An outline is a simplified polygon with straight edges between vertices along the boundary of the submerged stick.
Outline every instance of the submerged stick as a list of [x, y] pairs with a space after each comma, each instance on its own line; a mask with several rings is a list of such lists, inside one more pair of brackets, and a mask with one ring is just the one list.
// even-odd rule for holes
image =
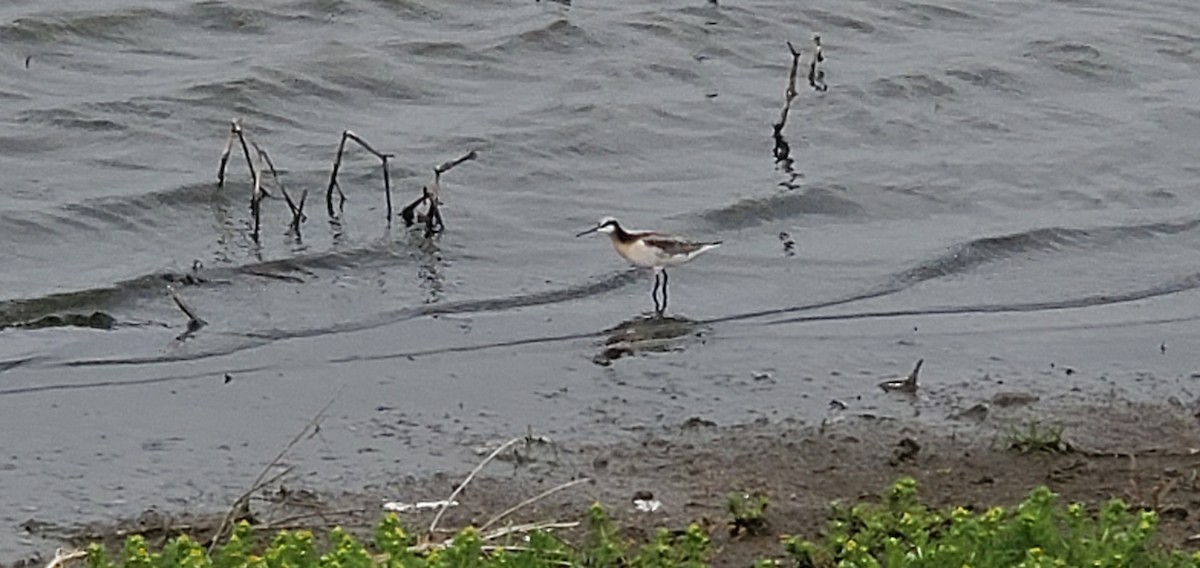
[[414, 210], [428, 199], [428, 191], [424, 186], [422, 189], [422, 196], [407, 206], [401, 211], [400, 215], [404, 221], [406, 226], [411, 227], [414, 221]]
[[342, 136], [334, 163], [326, 196], [328, 214], [332, 217], [336, 216], [333, 206], [333, 192], [336, 188], [342, 200], [338, 207], [342, 210], [346, 198], [337, 182], [337, 178], [345, 151], [347, 140], [352, 140], [360, 146], [377, 157], [383, 163], [385, 192], [387, 193], [388, 217], [390, 221], [392, 212], [391, 203], [390, 178], [387, 168], [387, 161], [395, 155], [380, 152], [367, 142], [356, 134], [349, 130], [344, 130]]
[[908, 376], [903, 379], [896, 379], [884, 381], [879, 384], [880, 388], [887, 392], [895, 391], [909, 393], [915, 393], [918, 389], [918, 380], [919, 372], [923, 364], [923, 359], [919, 359]]
[[465, 162], [477, 159], [478, 155], [477, 150], [472, 150], [460, 157], [443, 163], [434, 168], [434, 178], [432, 182], [422, 187], [422, 196], [405, 207], [401, 212], [401, 216], [407, 226], [413, 226], [416, 208], [425, 202], [429, 202], [429, 208], [426, 213], [426, 237], [430, 236], [435, 230], [435, 222], [439, 230], [443, 230], [445, 227], [438, 207], [440, 203], [440, 176]]
[[[326, 197], [327, 205], [327, 212], [330, 217], [335, 216], [332, 199], [334, 190], [337, 185], [337, 178], [345, 148], [346, 138], [345, 133], [343, 133], [333, 167]], [[344, 194], [341, 195], [343, 204], [345, 200]], [[340, 188], [337, 189], [341, 193]]]
[[232, 146], [237, 129], [238, 122], [235, 118], [231, 123], [230, 131], [220, 157], [218, 172], [218, 188], [223, 188], [227, 165], [232, 150]]
[[[304, 426], [264, 468], [256, 478], [249, 489], [236, 499], [228, 512], [223, 518], [216, 531], [211, 538], [208, 550], [211, 555], [225, 530], [238, 510], [250, 497], [256, 491], [272, 481], [267, 480], [267, 476], [271, 469], [278, 464], [289, 451], [302, 440], [311, 428], [314, 436], [319, 430], [321, 420], [328, 409], [340, 396], [345, 387], [344, 384], [326, 404], [322, 407], [306, 422]], [[282, 475], [278, 475], [271, 478], [272, 480], [277, 479]], [[285, 471], [291, 471], [290, 467]]]
[[785, 100], [778, 121], [774, 123], [772, 137], [774, 142], [773, 153], [777, 164], [781, 164], [784, 171], [789, 175], [789, 179], [781, 184], [792, 190], [796, 187], [795, 180], [798, 176], [793, 167], [794, 161], [790, 155], [790, 146], [783, 134], [789, 116], [791, 104], [798, 94], [797, 85], [798, 71], [803, 52], [795, 48], [791, 42], [787, 41], [786, 43], [792, 58], [789, 74], [788, 84], [785, 93]]
[[428, 533], [433, 533], [436, 529], [438, 523], [449, 506], [483, 468], [505, 450], [518, 443], [524, 440], [525, 436], [520, 436], [512, 439], [504, 443], [490, 454], [475, 467], [458, 487], [453, 491], [449, 497], [445, 499], [443, 506], [441, 507], [429, 526]]
[[291, 198], [278, 174], [277, 170], [272, 161], [268, 153], [255, 142], [251, 141], [251, 144], [254, 148], [260, 160], [260, 171], [262, 163], [265, 163], [272, 175], [273, 180], [279, 188], [293, 215], [297, 214], [297, 208], [295, 203]]
[[207, 322], [201, 318], [195, 310], [172, 285], [168, 284], [167, 289], [168, 293], [179, 308], [189, 319], [188, 327], [190, 332], [207, 325]]
[[785, 102], [779, 119], [775, 124], [776, 131], [781, 132], [785, 125], [790, 111], [790, 107], [793, 101], [798, 94], [796, 86], [800, 61], [803, 55], [802, 51], [796, 49], [789, 40], [786, 43], [792, 58], [788, 81], [788, 85], [785, 92]]
[[300, 235], [300, 224], [305, 218], [303, 211], [307, 196], [309, 190], [305, 189], [302, 193], [297, 207], [298, 215], [294, 216], [290, 226], [291, 230], [298, 236]]
[[389, 169], [388, 164], [389, 156], [385, 156], [381, 158], [385, 188], [386, 200], [387, 218], [389, 226], [390, 226], [393, 214], [392, 198], [391, 194]]
[[258, 243], [260, 228], [260, 207], [259, 207], [261, 188], [261, 181], [259, 173], [254, 166], [252, 158], [243, 131], [239, 123], [233, 123], [233, 131], [237, 136], [239, 141], [249, 169], [252, 177], [253, 185], [251, 200], [251, 212], [253, 217], [254, 225], [252, 236], [254, 241]]

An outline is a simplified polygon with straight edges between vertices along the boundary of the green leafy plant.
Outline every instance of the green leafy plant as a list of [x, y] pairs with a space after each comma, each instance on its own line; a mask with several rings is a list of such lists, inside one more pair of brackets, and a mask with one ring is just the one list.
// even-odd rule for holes
[[1031, 421], [1023, 427], [1016, 427], [1009, 430], [1006, 435], [1006, 448], [1023, 453], [1034, 453], [1038, 452], [1055, 453], [1065, 453], [1071, 451], [1071, 446], [1063, 438], [1064, 428], [1060, 425], [1043, 425], [1037, 421]]
[[974, 567], [978, 568], [1041, 567], [1171, 567], [1198, 566], [1200, 555], [1161, 552], [1150, 545], [1158, 519], [1152, 511], [1132, 511], [1118, 499], [1107, 503], [1095, 519], [1078, 504], [1061, 505], [1056, 495], [1043, 487], [1034, 490], [1025, 501], [1011, 510], [995, 507], [978, 514], [959, 507], [939, 512], [918, 502], [915, 480], [907, 477], [896, 482], [885, 494], [882, 504], [863, 504], [835, 509], [824, 539], [818, 542], [792, 537], [785, 539], [785, 549], [800, 567], [846, 566], [851, 567]]
[[726, 509], [730, 517], [730, 533], [736, 536], [744, 534], [758, 535], [766, 533], [767, 523], [764, 514], [769, 502], [766, 496], [758, 494], [752, 496], [746, 493], [730, 493], [726, 499]]
[[[879, 502], [833, 507], [824, 537], [815, 541], [786, 536], [783, 547], [791, 563], [777, 559], [758, 560], [755, 568], [776, 568], [793, 564], [799, 567], [980, 568], [1092, 567], [1171, 568], [1200, 566], [1200, 554], [1164, 551], [1152, 544], [1158, 517], [1151, 511], [1132, 510], [1119, 500], [1110, 501], [1092, 515], [1080, 504], [1064, 504], [1047, 488], [1037, 488], [1017, 507], [972, 511], [964, 508], [934, 509], [920, 502], [915, 480], [903, 477], [886, 490]], [[210, 552], [187, 536], [176, 537], [156, 552], [141, 536], [130, 536], [111, 559], [99, 544], [87, 548], [87, 568], [555, 568], [579, 566], [593, 568], [700, 568], [711, 564], [713, 551], [708, 533], [695, 523], [682, 530], [659, 530], [643, 545], [624, 540], [604, 509], [597, 503], [589, 509], [583, 536], [574, 544], [546, 531], [510, 535], [502, 542], [468, 527], [440, 546], [419, 542], [392, 513], [382, 518], [376, 526], [372, 543], [362, 543], [340, 528], [332, 530], [319, 546], [311, 531], [281, 531], [268, 542], [251, 538], [251, 527], [243, 521], [234, 525], [228, 539]], [[765, 497], [731, 496], [727, 503], [734, 518], [762, 520]]]

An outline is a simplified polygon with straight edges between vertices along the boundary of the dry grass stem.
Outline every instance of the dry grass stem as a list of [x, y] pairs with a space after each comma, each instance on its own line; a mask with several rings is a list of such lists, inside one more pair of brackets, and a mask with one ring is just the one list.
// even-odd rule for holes
[[207, 325], [207, 322], [201, 318], [195, 310], [182, 296], [173, 286], [168, 284], [167, 289], [168, 293], [179, 308], [189, 319], [188, 329], [193, 331]]
[[482, 532], [509, 515], [523, 508], [558, 492], [583, 483], [589, 483], [593, 481], [591, 478], [582, 478], [561, 484], [523, 501], [496, 515], [490, 519], [479, 528]]
[[71, 561], [87, 557], [87, 551], [81, 550], [63, 551], [61, 548], [56, 550], [54, 557], [51, 560], [46, 566], [46, 568], [61, 568]]
[[438, 523], [451, 503], [455, 501], [455, 499], [484, 467], [504, 451], [525, 439], [524, 435], [509, 440], [503, 444], [491, 453], [475, 467], [458, 487], [445, 500], [445, 502], [433, 519], [428, 529], [427, 533], [433, 533], [436, 529]]
[[210, 554], [215, 548], [221, 537], [239, 510], [246, 504], [253, 493], [290, 471], [291, 467], [285, 469], [284, 473], [268, 478], [271, 469], [276, 466], [291, 449], [309, 434], [310, 428], [314, 436], [319, 430], [320, 422], [328, 408], [337, 400], [345, 387], [343, 385], [323, 407], [306, 422], [304, 426], [263, 469], [251, 485], [249, 489], [236, 499], [210, 539], [209, 550]]

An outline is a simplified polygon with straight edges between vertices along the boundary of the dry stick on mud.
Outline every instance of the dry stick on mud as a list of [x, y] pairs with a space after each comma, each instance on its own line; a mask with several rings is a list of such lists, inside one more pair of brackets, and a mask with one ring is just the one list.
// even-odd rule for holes
[[444, 502], [429, 526], [428, 533], [432, 534], [436, 529], [438, 523], [447, 509], [454, 500], [484, 467], [504, 451], [521, 441], [525, 440], [525, 436], [520, 436], [512, 439], [506, 442], [495, 450], [476, 466], [464, 480], [451, 494]]
[[336, 217], [333, 205], [333, 193], [336, 188], [340, 197], [339, 210], [343, 208], [346, 197], [337, 182], [337, 178], [345, 150], [347, 140], [352, 140], [381, 160], [384, 170], [384, 179], [387, 207], [387, 217], [390, 223], [392, 216], [392, 210], [390, 190], [390, 177], [387, 170], [388, 162], [394, 155], [381, 153], [360, 137], [349, 130], [344, 130], [342, 136], [332, 171], [326, 197], [327, 203], [327, 211], [330, 217]]
[[198, 316], [197, 312], [192, 307], [172, 285], [167, 285], [167, 291], [176, 304], [189, 318], [188, 328], [189, 332], [193, 332], [208, 324], [207, 322]]
[[51, 560], [46, 566], [46, 568], [61, 568], [71, 561], [79, 559], [86, 558], [88, 554], [86, 550], [75, 550], [67, 552], [63, 551], [61, 548], [56, 550], [54, 557]]
[[579, 484], [593, 482], [592, 478], [582, 478], [561, 484], [517, 504], [494, 516], [479, 528], [480, 532], [484, 531], [509, 515], [523, 508], [547, 497], [559, 491], [564, 490]]
[[254, 148], [259, 157], [266, 165], [269, 169], [275, 182], [291, 211], [293, 216], [293, 220], [291, 224], [292, 228], [298, 228], [300, 222], [306, 221], [306, 217], [303, 212], [303, 201], [298, 205], [293, 200], [278, 175], [277, 170], [272, 161], [268, 153], [255, 142], [251, 142]]
[[440, 179], [441, 175], [467, 161], [475, 160], [478, 156], [477, 151], [471, 150], [466, 154], [456, 159], [445, 162], [434, 168], [434, 178], [431, 184], [422, 187], [422, 196], [401, 210], [401, 216], [407, 226], [413, 226], [415, 208], [428, 200], [429, 208], [426, 213], [426, 235], [434, 233], [434, 223], [436, 222], [440, 229], [444, 229], [444, 223], [438, 208], [440, 192]]
[[279, 464], [286, 454], [308, 434], [311, 428], [313, 436], [319, 431], [320, 423], [326, 411], [340, 396], [345, 387], [344, 384], [323, 407], [306, 422], [304, 426], [262, 470], [248, 489], [236, 499], [210, 539], [209, 550], [210, 555], [235, 515], [248, 501], [255, 492], [291, 471], [292, 467], [287, 467], [285, 471], [268, 479], [268, 474], [272, 468]]
[[[517, 525], [501, 528], [480, 536], [480, 541], [487, 542], [509, 535], [527, 533], [552, 529], [568, 529], [578, 527], [581, 523], [577, 521], [565, 522], [555, 522], [540, 522]], [[432, 550], [444, 549], [454, 541], [448, 540], [439, 543], [425, 542], [408, 547], [408, 552], [419, 554], [428, 552]]]

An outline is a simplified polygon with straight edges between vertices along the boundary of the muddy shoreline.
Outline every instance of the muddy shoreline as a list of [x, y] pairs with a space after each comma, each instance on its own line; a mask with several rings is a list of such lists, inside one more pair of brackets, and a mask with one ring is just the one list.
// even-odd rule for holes
[[[978, 507], [1015, 504], [1041, 483], [1068, 499], [1095, 505], [1113, 497], [1160, 511], [1160, 541], [1175, 548], [1200, 549], [1200, 432], [1200, 421], [1192, 410], [1173, 405], [1153, 406], [1122, 402], [1058, 408], [1013, 408], [992, 402], [989, 415], [976, 412], [945, 428], [847, 411], [817, 425], [762, 420], [735, 426], [718, 426], [700, 418], [642, 435], [638, 441], [566, 447], [535, 438], [523, 441], [488, 465], [448, 510], [439, 527], [452, 528], [483, 524], [501, 511], [561, 483], [585, 477], [593, 480], [547, 497], [507, 517], [505, 522], [573, 521], [582, 519], [592, 502], [604, 503], [630, 539], [647, 538], [657, 527], [678, 528], [697, 520], [713, 532], [716, 565], [746, 565], [758, 557], [781, 557], [779, 534], [819, 535], [831, 503], [872, 499], [900, 475], [916, 477], [921, 493], [930, 504]], [[447, 497], [465, 472], [390, 480], [352, 492], [341, 492], [313, 479], [287, 476], [255, 495], [249, 515], [263, 535], [284, 528], [308, 528], [318, 532], [337, 524], [367, 533], [382, 514], [384, 501], [427, 501]], [[133, 518], [74, 526], [31, 517], [20, 529], [46, 544], [44, 557], [5, 558], [2, 567], [29, 566], [47, 560], [55, 546], [76, 546], [95, 539], [115, 545], [128, 533], [143, 533], [154, 542], [184, 532], [203, 540], [212, 534], [225, 512], [184, 511], [164, 504]], [[1063, 438], [1070, 446], [1068, 451], [1020, 453], [1009, 448], [1013, 425], [1029, 424], [1034, 415], [1053, 416], [1065, 427]], [[767, 534], [755, 536], [730, 535], [724, 498], [733, 491], [767, 496]], [[401, 514], [415, 531], [428, 526], [431, 509]], [[656, 499], [662, 506], [652, 513], [637, 510], [634, 497]]]

